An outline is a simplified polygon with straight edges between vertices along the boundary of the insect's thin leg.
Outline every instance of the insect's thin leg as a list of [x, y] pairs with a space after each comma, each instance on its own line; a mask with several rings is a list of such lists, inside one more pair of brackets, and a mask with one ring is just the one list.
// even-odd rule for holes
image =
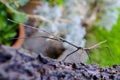
[[80, 56], [82, 55], [84, 49], [82, 47], [81, 51]]
[[103, 40], [105, 41], [102, 41], [86, 49], [92, 50], [90, 49], [93, 49], [106, 42], [108, 40]]
[[65, 61], [67, 57], [68, 57], [79, 50], [79, 49], [75, 50], [74, 51], [67, 55], [66, 56], [62, 61]]
[[92, 61], [92, 60], [90, 56], [90, 50], [85, 50], [88, 56], [90, 63], [91, 65]]
[[100, 47], [98, 47], [94, 49], [100, 50]]
[[107, 49], [112, 59], [115, 61], [115, 60], [112, 54], [113, 54], [109, 47], [108, 46], [104, 47]]

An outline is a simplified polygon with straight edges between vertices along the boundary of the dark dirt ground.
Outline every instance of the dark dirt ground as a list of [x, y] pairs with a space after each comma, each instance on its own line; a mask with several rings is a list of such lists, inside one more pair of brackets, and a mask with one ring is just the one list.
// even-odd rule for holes
[[54, 60], [43, 56], [41, 55], [34, 55], [33, 53], [29, 53], [29, 51], [22, 49], [15, 49], [7, 47], [0, 45], [0, 80], [120, 80], [120, 66], [118, 65], [114, 65], [111, 67], [102, 67], [102, 68], [97, 65], [98, 64], [93, 65], [89, 65], [82, 63], [68, 63], [61, 61]]

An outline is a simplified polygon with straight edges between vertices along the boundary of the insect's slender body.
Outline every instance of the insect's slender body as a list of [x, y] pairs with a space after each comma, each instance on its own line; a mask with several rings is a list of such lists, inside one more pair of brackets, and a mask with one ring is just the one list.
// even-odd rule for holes
[[[41, 30], [41, 31], [46, 33], [54, 37], [45, 36], [41, 36], [43, 35], [32, 37], [34, 38], [38, 38], [39, 37], [51, 39], [57, 41], [65, 42], [66, 43], [76, 48], [77, 49], [67, 55], [66, 56], [63, 60], [64, 62], [68, 56], [69, 57], [72, 53], [73, 54], [79, 50], [81, 49], [82, 50], [86, 51], [87, 54], [89, 58], [89, 59], [91, 63], [90, 53], [89, 55], [90, 50], [97, 48], [98, 46], [106, 42], [107, 40], [102, 41], [90, 47], [86, 48], [81, 47], [74, 44], [66, 40], [61, 37], [56, 36], [44, 30]], [[37, 28], [32, 26], [26, 25], [25, 24], [16, 22], [10, 19], [7, 19], [10, 21], [15, 23], [24, 25], [26, 27], [31, 28], [37, 30], [39, 29]], [[23, 39], [28, 37], [24, 37], [23, 38], [19, 38], [19, 39]], [[110, 55], [112, 55], [111, 52]], [[15, 37], [14, 39], [16, 39]], [[107, 49], [109, 49], [108, 47]], [[17, 39], [18, 39], [18, 38], [17, 37]]]

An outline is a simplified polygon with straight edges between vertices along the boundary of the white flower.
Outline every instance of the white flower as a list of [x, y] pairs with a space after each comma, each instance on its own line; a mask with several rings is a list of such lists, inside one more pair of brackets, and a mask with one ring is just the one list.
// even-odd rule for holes
[[104, 0], [104, 4], [103, 2], [104, 8], [104, 13], [101, 13], [100, 17], [101, 15], [101, 17], [96, 24], [97, 25], [101, 27], [105, 27], [109, 32], [111, 30], [113, 25], [116, 24], [118, 17], [119, 14], [117, 8], [120, 7], [120, 0]]
[[110, 10], [106, 11], [106, 13], [102, 15], [100, 20], [95, 24], [101, 27], [101, 28], [104, 27], [109, 31], [110, 31], [113, 25], [116, 24], [118, 17], [119, 13], [118, 15], [118, 11], [108, 11]]
[[[65, 6], [64, 10], [65, 8], [64, 12], [61, 11], [62, 7], [60, 6], [49, 7], [47, 3], [45, 3], [40, 7], [41, 6], [37, 7], [38, 8], [34, 11], [39, 15], [42, 15], [43, 16], [49, 20], [52, 20], [52, 24], [44, 23], [45, 24], [40, 24], [40, 29], [42, 28], [47, 30], [48, 31], [53, 32], [55, 36], [56, 35], [60, 34], [64, 35], [65, 39], [76, 45], [84, 47], [85, 46], [85, 42], [84, 37], [86, 33], [85, 27], [80, 26], [81, 24], [82, 17], [79, 12], [79, 6], [80, 8], [79, 0], [70, 0], [66, 2], [65, 1]], [[58, 19], [60, 18], [64, 18], [70, 20], [70, 22], [66, 23], [68, 22], [59, 22]], [[73, 48], [73, 47], [67, 44], [63, 43], [63, 44], [65, 47], [66, 48]]]

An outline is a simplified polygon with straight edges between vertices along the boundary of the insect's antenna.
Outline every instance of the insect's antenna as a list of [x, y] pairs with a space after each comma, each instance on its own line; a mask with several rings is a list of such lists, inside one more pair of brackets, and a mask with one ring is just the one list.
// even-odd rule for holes
[[28, 25], [21, 23], [19, 23], [13, 20], [9, 19], [7, 19], [8, 21], [18, 24], [22, 24], [22, 25], [27, 27], [30, 28], [37, 30], [38, 30], [38, 28]]
[[[62, 42], [64, 42], [76, 48], [81, 48], [83, 47], [79, 47], [72, 43], [66, 40], [61, 37], [56, 36], [44, 30], [40, 30], [42, 31], [56, 38], [58, 38], [56, 39]], [[23, 24], [24, 23], [19, 23], [10, 19], [7, 20], [13, 22], [17, 24], [21, 24], [25, 26], [26, 27], [31, 28], [37, 30], [38, 30], [38, 28], [27, 25]], [[49, 37], [49, 39], [50, 39], [50, 38]], [[52, 39], [52, 38], [51, 37], [51, 39]]]
[[[56, 41], [60, 41], [58, 39], [45, 36], [41, 35], [39, 36], [27, 37], [16, 38], [12, 38], [13, 40], [16, 39], [21, 39], [34, 38], [39, 38], [39, 37], [51, 39]], [[11, 39], [10, 38], [10, 40], [11, 40]]]
[[108, 46], [104, 47], [107, 49], [112, 59], [115, 61], [114, 56], [113, 58], [113, 54], [111, 50]]

